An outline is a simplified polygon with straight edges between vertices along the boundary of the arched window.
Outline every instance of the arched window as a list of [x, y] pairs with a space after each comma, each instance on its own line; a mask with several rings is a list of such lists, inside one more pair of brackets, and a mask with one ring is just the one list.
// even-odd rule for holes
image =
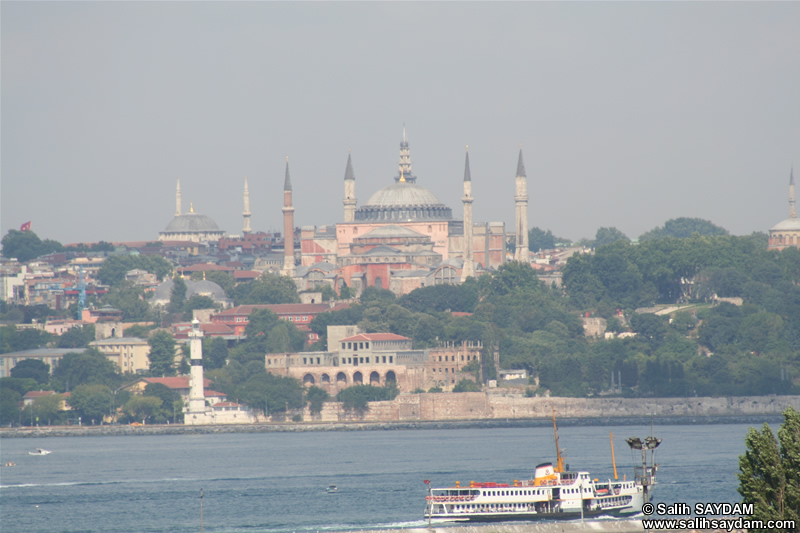
[[380, 385], [380, 377], [378, 373], [379, 372], [373, 371], [370, 375], [370, 384], [373, 385]]
[[392, 382], [396, 382], [396, 375], [394, 371], [388, 371], [386, 374], [385, 379], [386, 383]]
[[321, 377], [321, 383], [330, 383], [330, 377], [328, 374], [324, 373], [323, 373]]
[[347, 378], [345, 373], [343, 372], [339, 372], [336, 377], [337, 383], [347, 384]]
[[353, 375], [353, 383], [356, 384], [363, 384], [363, 376], [361, 372], [355, 372]]
[[303, 378], [303, 383], [306, 385], [314, 385], [315, 381], [314, 377], [310, 374], [306, 374]]

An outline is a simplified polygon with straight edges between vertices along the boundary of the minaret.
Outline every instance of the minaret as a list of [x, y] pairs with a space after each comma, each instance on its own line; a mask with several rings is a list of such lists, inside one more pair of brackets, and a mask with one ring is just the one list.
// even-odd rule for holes
[[357, 201], [355, 194], [355, 180], [350, 153], [348, 156], [344, 181], [344, 185], [345, 197], [343, 201], [344, 209], [344, 222], [354, 222], [354, 218]]
[[793, 173], [793, 167], [790, 172], [789, 195], [790, 218], [796, 218], [795, 201], [795, 183]]
[[176, 211], [175, 216], [180, 216], [182, 211], [181, 206], [181, 197], [180, 178], [177, 178], [176, 197]]
[[527, 212], [528, 208], [527, 179], [523, 159], [522, 150], [520, 147], [515, 183], [515, 212], [516, 234], [516, 241], [515, 260], [526, 263], [530, 263], [529, 254], [528, 227]]
[[400, 182], [408, 182], [413, 183], [416, 181], [416, 177], [412, 173], [412, 169], [409, 146], [406, 135], [405, 124], [403, 127], [403, 136], [400, 145], [400, 151], [399, 164], [398, 168], [399, 172], [397, 177], [395, 177], [395, 181]]
[[188, 336], [190, 340], [190, 349], [191, 365], [190, 384], [189, 407], [186, 419], [190, 414], [205, 414], [206, 409], [204, 391], [204, 381], [202, 361], [202, 343], [203, 333], [199, 328], [199, 320], [195, 318], [192, 322], [192, 329]]
[[251, 218], [249, 193], [248, 182], [247, 177], [245, 177], [244, 188], [244, 210], [242, 214], [243, 216], [243, 234], [246, 235], [251, 233], [250, 216]]
[[462, 196], [463, 208], [464, 240], [464, 261], [461, 278], [462, 282], [468, 278], [474, 276], [473, 243], [473, 233], [472, 210], [473, 197], [471, 191], [471, 177], [469, 161], [468, 145], [466, 148], [465, 167], [463, 185], [463, 198]]
[[294, 247], [294, 227], [293, 216], [294, 208], [292, 204], [292, 189], [289, 170], [288, 155], [286, 158], [286, 166], [284, 188], [284, 201], [282, 210], [284, 215], [284, 263], [283, 274], [287, 276], [293, 277], [295, 270]]

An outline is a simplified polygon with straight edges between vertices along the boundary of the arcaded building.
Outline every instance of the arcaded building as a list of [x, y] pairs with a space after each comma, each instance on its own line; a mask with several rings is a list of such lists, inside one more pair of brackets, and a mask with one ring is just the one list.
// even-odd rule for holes
[[480, 360], [481, 343], [477, 342], [453, 343], [434, 348], [414, 350], [410, 338], [390, 333], [364, 333], [356, 326], [328, 326], [328, 352], [307, 352], [292, 354], [266, 354], [265, 367], [268, 372], [301, 380], [305, 386], [317, 385], [333, 396], [340, 390], [353, 385], [366, 384], [381, 386], [394, 381], [401, 392], [410, 392], [438, 387], [448, 391], [463, 378], [475, 379], [471, 372], [463, 373], [462, 368], [474, 360]]

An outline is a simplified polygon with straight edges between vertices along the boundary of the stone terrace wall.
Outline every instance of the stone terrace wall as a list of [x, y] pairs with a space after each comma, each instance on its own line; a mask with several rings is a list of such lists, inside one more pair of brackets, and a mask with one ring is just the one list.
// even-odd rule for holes
[[[665, 398], [640, 399], [604, 398], [595, 399], [542, 397], [531, 398], [479, 392], [471, 393], [429, 393], [400, 395], [392, 402], [370, 402], [368, 411], [362, 417], [355, 413], [344, 413], [337, 403], [326, 403], [320, 417], [314, 417], [315, 421], [333, 422], [347, 420], [360, 420], [368, 422], [381, 422], [400, 421], [547, 418], [551, 416], [554, 408], [558, 417], [590, 418], [594, 417], [665, 416], [721, 416], [779, 414], [789, 405], [800, 411], [800, 396]], [[305, 420], [312, 420], [310, 414], [306, 412]]]

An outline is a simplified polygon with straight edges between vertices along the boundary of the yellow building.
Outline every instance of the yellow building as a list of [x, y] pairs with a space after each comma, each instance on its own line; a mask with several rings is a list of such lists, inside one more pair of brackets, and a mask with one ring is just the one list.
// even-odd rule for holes
[[119, 338], [112, 338], [90, 342], [89, 346], [97, 349], [118, 366], [120, 373], [140, 373], [149, 370], [149, 358], [150, 346], [147, 340], [134, 337], [123, 337]]

